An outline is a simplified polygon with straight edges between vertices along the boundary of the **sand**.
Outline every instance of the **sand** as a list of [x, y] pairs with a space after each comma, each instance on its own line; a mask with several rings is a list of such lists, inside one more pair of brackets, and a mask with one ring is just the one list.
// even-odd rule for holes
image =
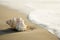
[[[5, 6], [0, 5], [0, 40], [58, 40], [58, 38], [54, 35], [49, 32], [45, 29], [41, 27], [38, 25], [34, 24], [30, 21], [27, 19], [27, 15], [19, 12], [16, 10], [14, 10]], [[9, 25], [6, 24], [6, 20], [11, 19], [9, 18], [13, 18], [14, 17], [21, 17], [25, 20], [25, 24], [28, 24], [26, 25], [36, 27], [36, 29], [22, 32], [16, 32], [9, 29], [10, 28]]]

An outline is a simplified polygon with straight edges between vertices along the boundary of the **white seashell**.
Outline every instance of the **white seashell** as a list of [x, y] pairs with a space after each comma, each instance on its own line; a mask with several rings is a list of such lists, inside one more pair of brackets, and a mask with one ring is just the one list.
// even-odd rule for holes
[[16, 17], [18, 18], [13, 18], [9, 20], [7, 20], [7, 24], [13, 29], [15, 29], [19, 31], [23, 31], [27, 29], [27, 26], [25, 24], [23, 19], [21, 18]]

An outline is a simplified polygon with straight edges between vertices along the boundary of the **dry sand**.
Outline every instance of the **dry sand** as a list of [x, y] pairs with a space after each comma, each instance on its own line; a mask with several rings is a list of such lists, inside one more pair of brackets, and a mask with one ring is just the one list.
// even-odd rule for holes
[[[18, 11], [11, 9], [5, 6], [0, 5], [0, 40], [58, 40], [58, 38], [52, 34], [48, 32], [48, 31], [37, 25], [32, 23], [28, 20], [27, 19], [27, 15], [23, 14], [24, 13], [19, 13]], [[26, 24], [30, 26], [36, 27], [37, 28], [31, 31], [19, 32], [15, 32], [9, 29], [10, 27], [6, 24], [6, 20], [11, 19], [9, 18], [13, 18], [14, 17], [22, 17], [25, 21]]]

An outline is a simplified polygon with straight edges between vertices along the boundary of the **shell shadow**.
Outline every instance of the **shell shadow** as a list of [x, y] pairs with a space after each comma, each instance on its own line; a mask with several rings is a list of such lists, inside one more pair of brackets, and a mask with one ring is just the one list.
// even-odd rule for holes
[[0, 35], [2, 35], [12, 33], [18, 32], [18, 31], [14, 29], [14, 30], [10, 28], [2, 30], [0, 30]]

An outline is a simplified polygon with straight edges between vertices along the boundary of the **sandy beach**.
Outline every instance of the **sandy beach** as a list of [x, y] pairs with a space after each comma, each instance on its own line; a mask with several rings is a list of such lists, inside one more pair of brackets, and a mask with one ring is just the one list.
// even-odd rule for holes
[[[0, 40], [59, 40], [56, 36], [50, 33], [49, 32], [38, 25], [34, 24], [27, 19], [27, 15], [19, 12], [16, 10], [14, 10], [5, 6], [0, 5]], [[26, 25], [35, 27], [37, 28], [31, 31], [30, 29], [30, 31], [20, 32], [15, 32], [9, 29], [10, 28], [9, 25], [6, 24], [6, 20], [11, 19], [9, 18], [13, 18], [14, 17], [22, 17], [25, 21], [25, 23]]]

